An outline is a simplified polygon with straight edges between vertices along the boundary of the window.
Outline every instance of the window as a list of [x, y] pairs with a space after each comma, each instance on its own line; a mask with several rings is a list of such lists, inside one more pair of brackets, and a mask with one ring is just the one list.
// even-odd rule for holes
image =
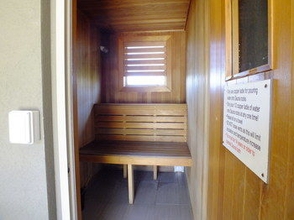
[[268, 64], [268, 17], [267, 0], [254, 0], [249, 1], [243, 0], [239, 0], [238, 8], [239, 12], [239, 71], [242, 72], [248, 70]]
[[226, 24], [227, 54], [228, 54], [227, 61], [227, 79], [235, 78], [257, 73], [267, 71], [273, 68], [272, 52], [272, 36], [271, 31], [272, 29], [271, 0], [226, 0], [226, 12], [227, 20]]
[[170, 91], [170, 70], [169, 66], [170, 60], [170, 45], [168, 36], [142, 36], [128, 37], [124, 36], [124, 37], [120, 39], [119, 45], [120, 49], [120, 74], [122, 79], [121, 82], [122, 90], [129, 90], [152, 91]]

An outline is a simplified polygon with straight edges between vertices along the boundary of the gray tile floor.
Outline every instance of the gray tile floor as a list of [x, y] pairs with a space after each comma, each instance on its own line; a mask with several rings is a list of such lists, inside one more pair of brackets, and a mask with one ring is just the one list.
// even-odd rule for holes
[[85, 193], [84, 200], [83, 219], [86, 220], [193, 220], [192, 213], [185, 175], [184, 173], [175, 173], [169, 172], [159, 173], [158, 180], [153, 180], [153, 173], [145, 171], [135, 171], [134, 175], [135, 181], [135, 198], [133, 206], [128, 204], [127, 180], [122, 178], [122, 171], [107, 168], [99, 172], [88, 188]]

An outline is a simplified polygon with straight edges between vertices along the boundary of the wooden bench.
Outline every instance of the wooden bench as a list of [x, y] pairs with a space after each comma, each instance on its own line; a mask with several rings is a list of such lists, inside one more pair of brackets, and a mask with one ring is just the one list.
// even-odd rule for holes
[[111, 164], [122, 164], [124, 168], [124, 177], [128, 176], [129, 203], [133, 205], [134, 197], [134, 188], [133, 165], [149, 165], [153, 166], [154, 174], [155, 179], [157, 176], [157, 166], [192, 166], [192, 160], [190, 152], [186, 142], [187, 132], [187, 109], [186, 104], [97, 104], [94, 106], [95, 124], [95, 140], [80, 149], [80, 161]]

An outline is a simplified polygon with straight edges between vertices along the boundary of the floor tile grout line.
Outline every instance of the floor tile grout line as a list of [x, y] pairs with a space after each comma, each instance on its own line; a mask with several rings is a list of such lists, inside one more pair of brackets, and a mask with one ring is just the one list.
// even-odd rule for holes
[[[120, 192], [120, 190], [127, 190], [127, 187], [122, 186], [125, 184], [124, 179], [116, 179], [120, 177], [119, 172], [111, 173], [109, 179], [102, 184], [102, 186], [110, 181], [118, 181], [113, 186], [115, 187], [110, 194], [112, 198], [108, 200], [107, 204], [97, 202], [95, 203], [99, 203], [91, 206], [96, 207], [99, 205], [104, 208], [104, 212], [102, 215], [109, 216], [104, 219], [107, 220], [107, 219], [116, 220], [115, 219], [108, 217], [117, 214], [115, 213], [105, 213], [107, 210], [107, 206], [116, 207], [120, 213], [118, 219], [126, 219], [128, 216], [131, 219], [136, 219], [136, 217], [131, 215], [140, 212], [140, 208], [144, 210], [150, 208], [160, 213], [162, 208], [166, 207], [167, 210], [172, 210], [176, 207], [181, 210], [189, 210], [187, 216], [191, 215], [191, 203], [184, 203], [173, 201], [176, 203], [159, 203], [158, 199], [161, 195], [160, 186], [161, 184], [165, 185], [169, 185], [170, 182], [172, 186], [178, 188], [182, 187], [187, 189], [187, 184], [185, 180], [185, 176], [176, 174], [163, 174], [162, 177], [160, 172], [158, 180], [152, 181], [148, 179], [148, 175], [151, 179], [153, 176], [148, 173], [137, 173], [138, 179], [136, 179], [137, 190], [140, 194], [144, 195], [144, 187], [152, 191], [152, 187], [148, 186], [149, 183], [153, 183], [154, 189], [151, 193], [155, 193], [155, 198], [152, 197], [150, 201], [154, 203], [149, 204], [137, 203], [135, 202], [133, 206], [127, 205], [127, 200], [122, 197], [128, 193], [124, 192]], [[86, 220], [93, 220], [98, 218], [91, 218], [91, 213], [82, 213], [88, 216], [88, 218], [83, 218]], [[105, 173], [102, 175], [98, 175], [98, 181], [96, 178], [95, 184], [99, 183], [99, 178], [104, 178]], [[93, 210], [92, 217], [96, 216], [102, 212], [94, 211]], [[137, 202], [144, 202], [144, 199], [138, 198]], [[183, 188], [182, 195], [180, 196], [185, 196], [185, 191]], [[127, 210], [120, 210], [123, 206]], [[188, 220], [192, 219], [192, 216], [186, 218]], [[135, 209], [139, 206], [139, 210]], [[92, 195], [88, 195], [89, 197], [94, 196]], [[168, 216], [170, 214], [164, 213]], [[144, 218], [147, 220], [152, 220], [150, 219]], [[99, 195], [99, 193], [95, 195]], [[181, 217], [178, 218], [182, 219]], [[91, 199], [88, 200], [91, 201]], [[116, 201], [113, 200], [116, 199]], [[190, 199], [187, 200], [190, 201]]]

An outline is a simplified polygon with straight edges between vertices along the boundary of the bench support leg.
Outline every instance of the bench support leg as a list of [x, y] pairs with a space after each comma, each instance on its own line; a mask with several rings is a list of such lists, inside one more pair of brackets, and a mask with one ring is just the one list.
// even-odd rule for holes
[[133, 168], [132, 164], [128, 164], [127, 167], [128, 165], [128, 186], [129, 200], [129, 204], [133, 204], [134, 200], [134, 181], [133, 172]]
[[127, 178], [127, 166], [125, 163], [123, 166], [123, 178]]
[[158, 175], [158, 170], [156, 165], [154, 165], [153, 168], [153, 179], [156, 180]]

